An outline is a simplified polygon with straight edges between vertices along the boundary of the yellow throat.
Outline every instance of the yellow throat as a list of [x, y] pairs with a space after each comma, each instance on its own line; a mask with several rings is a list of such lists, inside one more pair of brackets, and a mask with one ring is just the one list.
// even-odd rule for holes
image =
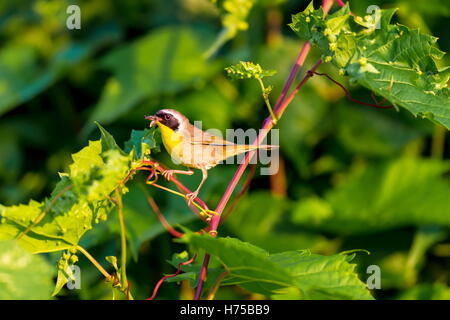
[[182, 142], [182, 135], [176, 132], [158, 121], [156, 123], [160, 129], [162, 140], [165, 147], [169, 154], [171, 153], [174, 148]]

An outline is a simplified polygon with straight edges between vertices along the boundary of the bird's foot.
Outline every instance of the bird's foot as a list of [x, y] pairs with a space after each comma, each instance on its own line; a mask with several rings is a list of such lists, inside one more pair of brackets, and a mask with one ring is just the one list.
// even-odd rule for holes
[[170, 181], [172, 179], [174, 172], [174, 170], [171, 170], [167, 169], [169, 170], [165, 170], [162, 172], [162, 176], [167, 180]]
[[188, 206], [191, 206], [193, 201], [197, 198], [199, 192], [197, 189], [197, 191], [190, 193], [186, 194], [186, 197], [188, 201]]

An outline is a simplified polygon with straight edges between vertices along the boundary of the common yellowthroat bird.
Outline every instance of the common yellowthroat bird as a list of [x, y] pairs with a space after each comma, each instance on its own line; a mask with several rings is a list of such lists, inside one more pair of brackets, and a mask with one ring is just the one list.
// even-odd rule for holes
[[202, 179], [199, 185], [195, 191], [186, 195], [188, 199], [188, 205], [197, 197], [200, 189], [208, 176], [208, 170], [214, 167], [227, 158], [256, 149], [270, 149], [278, 147], [270, 145], [251, 145], [237, 144], [223, 139], [218, 136], [205, 132], [191, 124], [188, 119], [184, 115], [177, 111], [172, 109], [163, 109], [150, 116], [145, 116], [145, 119], [150, 120], [150, 127], [157, 125], [161, 131], [161, 135], [164, 147], [171, 156], [174, 162], [188, 167], [189, 171], [177, 170], [167, 170], [162, 173], [164, 177], [169, 181], [173, 174], [181, 174], [192, 175], [194, 172], [192, 168], [200, 169], [202, 173]]

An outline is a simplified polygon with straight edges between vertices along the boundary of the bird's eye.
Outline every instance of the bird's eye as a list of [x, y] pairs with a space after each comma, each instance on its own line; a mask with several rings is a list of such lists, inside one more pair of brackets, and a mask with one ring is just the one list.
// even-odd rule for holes
[[165, 120], [170, 120], [171, 119], [171, 115], [167, 114], [165, 114], [164, 117]]

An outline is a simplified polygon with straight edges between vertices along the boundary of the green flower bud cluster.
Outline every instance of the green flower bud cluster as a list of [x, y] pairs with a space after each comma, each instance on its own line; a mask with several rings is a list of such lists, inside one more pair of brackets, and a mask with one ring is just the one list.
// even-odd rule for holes
[[69, 265], [70, 264], [76, 264], [74, 263], [78, 262], [78, 256], [76, 255], [77, 249], [76, 247], [73, 247], [68, 250], [64, 252], [63, 253], [57, 264], [58, 269], [61, 270], [65, 270]]
[[212, 1], [215, 3], [220, 2], [219, 7], [225, 12], [222, 16], [222, 22], [223, 26], [229, 30], [229, 36], [230, 38], [234, 37], [239, 30], [245, 30], [248, 28], [248, 24], [246, 20], [249, 13], [254, 4], [255, 0], [225, 0], [223, 1]]
[[271, 76], [277, 72], [273, 70], [264, 70], [259, 64], [255, 64], [251, 62], [240, 61], [238, 64], [225, 68], [226, 71], [229, 77], [233, 79], [261, 79], [266, 76]]

